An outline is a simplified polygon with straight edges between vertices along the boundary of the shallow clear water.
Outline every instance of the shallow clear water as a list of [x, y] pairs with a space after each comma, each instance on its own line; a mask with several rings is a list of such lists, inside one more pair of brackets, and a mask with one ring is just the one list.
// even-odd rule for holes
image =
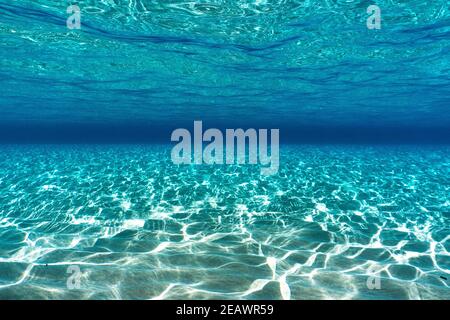
[[[450, 254], [450, 200], [450, 151], [448, 147], [298, 146], [282, 146], [282, 158], [279, 175], [261, 177], [258, 166], [175, 166], [170, 160], [170, 146], [152, 146], [81, 146], [1, 146], [0, 170], [0, 298], [123, 298], [127, 299], [180, 298], [350, 299], [450, 299]], [[67, 289], [67, 267], [78, 265], [82, 273], [79, 289]], [[380, 280], [380, 289], [369, 290], [367, 285], [370, 275]]]
[[[34, 0], [0, 0], [0, 144], [0, 164], [0, 299], [24, 298], [113, 298], [136, 299], [164, 298], [287, 299], [450, 299], [449, 215], [450, 211], [450, 2], [446, 0], [422, 1], [381, 0], [382, 23], [380, 31], [366, 28], [367, 9], [372, 0], [80, 0], [81, 30], [69, 30], [66, 26], [68, 1]], [[204, 121], [204, 128], [280, 128], [280, 173], [262, 177], [259, 166], [175, 166], [170, 159], [170, 132], [181, 127], [192, 130], [194, 120]], [[80, 289], [69, 289], [67, 280], [73, 280], [70, 265], [81, 268]], [[11, 145], [15, 142], [63, 143], [59, 145]], [[359, 146], [326, 144], [339, 142], [367, 144]], [[63, 145], [74, 142], [86, 142], [92, 145]], [[379, 280], [381, 289], [368, 289]], [[117, 145], [96, 145], [102, 141]], [[294, 145], [307, 142], [321, 145]], [[399, 141], [411, 146], [395, 146]]]

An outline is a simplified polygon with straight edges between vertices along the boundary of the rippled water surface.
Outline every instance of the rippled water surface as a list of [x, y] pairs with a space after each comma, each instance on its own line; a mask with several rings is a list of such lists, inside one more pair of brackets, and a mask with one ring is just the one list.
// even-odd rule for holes
[[209, 0], [191, 1], [169, 0], [81, 0], [76, 2], [81, 10], [81, 30], [69, 30], [66, 26], [68, 1], [28, 0], [0, 1], [0, 82], [2, 87], [0, 116], [3, 121], [109, 123], [128, 121], [172, 123], [177, 120], [196, 119], [231, 122], [235, 119], [251, 119], [249, 126], [266, 121], [299, 125], [392, 125], [450, 126], [448, 103], [450, 95], [450, 8], [447, 0], [421, 1], [375, 1], [382, 11], [382, 29], [370, 30], [366, 27], [367, 7], [373, 2], [364, 0]]
[[[0, 147], [0, 298], [123, 298], [127, 299], [178, 298], [350, 299], [450, 299], [450, 228], [450, 152], [448, 148], [420, 147], [282, 146], [282, 159], [279, 174], [261, 177], [258, 166], [175, 166], [170, 160], [170, 146], [69, 146], [10, 146]], [[67, 289], [68, 269], [72, 264], [81, 268], [80, 289]], [[369, 290], [366, 282], [379, 278], [381, 289]]]

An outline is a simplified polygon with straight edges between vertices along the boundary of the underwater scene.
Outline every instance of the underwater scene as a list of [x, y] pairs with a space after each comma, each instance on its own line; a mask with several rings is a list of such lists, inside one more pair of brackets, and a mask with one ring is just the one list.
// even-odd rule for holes
[[75, 1], [25, 0], [0, 0], [0, 299], [112, 299], [351, 300], [450, 300], [450, 7], [449, 1], [349, 0], [86, 0]]

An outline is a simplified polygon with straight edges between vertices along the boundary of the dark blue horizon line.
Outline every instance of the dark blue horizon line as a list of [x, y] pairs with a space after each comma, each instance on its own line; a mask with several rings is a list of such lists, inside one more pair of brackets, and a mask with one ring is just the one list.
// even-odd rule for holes
[[[186, 123], [168, 124], [133, 124], [129, 123], [115, 124], [76, 124], [72, 123], [30, 124], [23, 123], [19, 124], [0, 124], [0, 143], [5, 144], [17, 143], [24, 144], [157, 144], [173, 144], [170, 139], [172, 131], [178, 128], [187, 128], [193, 136], [193, 121], [187, 121]], [[230, 128], [236, 129], [261, 128], [268, 129], [270, 136], [270, 129], [280, 129], [280, 144], [450, 144], [450, 126], [436, 127], [401, 126], [306, 126], [289, 124], [284, 126], [270, 126], [270, 124], [250, 125], [241, 125], [237, 124], [233, 127], [217, 124], [204, 125], [203, 133], [207, 128], [217, 128], [223, 130]]]

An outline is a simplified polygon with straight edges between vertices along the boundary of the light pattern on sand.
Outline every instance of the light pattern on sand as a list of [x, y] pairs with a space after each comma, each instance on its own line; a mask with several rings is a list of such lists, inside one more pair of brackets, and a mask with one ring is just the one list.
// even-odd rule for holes
[[[279, 175], [261, 176], [258, 166], [178, 166], [171, 164], [169, 146], [125, 146], [1, 146], [0, 162], [0, 298], [81, 298], [166, 299], [183, 298], [348, 299], [353, 298], [376, 299], [450, 299], [450, 246], [450, 153], [448, 148], [414, 147], [282, 146]], [[78, 265], [82, 272], [81, 289], [67, 290], [68, 265]], [[381, 290], [367, 289], [369, 276], [380, 277]]]

